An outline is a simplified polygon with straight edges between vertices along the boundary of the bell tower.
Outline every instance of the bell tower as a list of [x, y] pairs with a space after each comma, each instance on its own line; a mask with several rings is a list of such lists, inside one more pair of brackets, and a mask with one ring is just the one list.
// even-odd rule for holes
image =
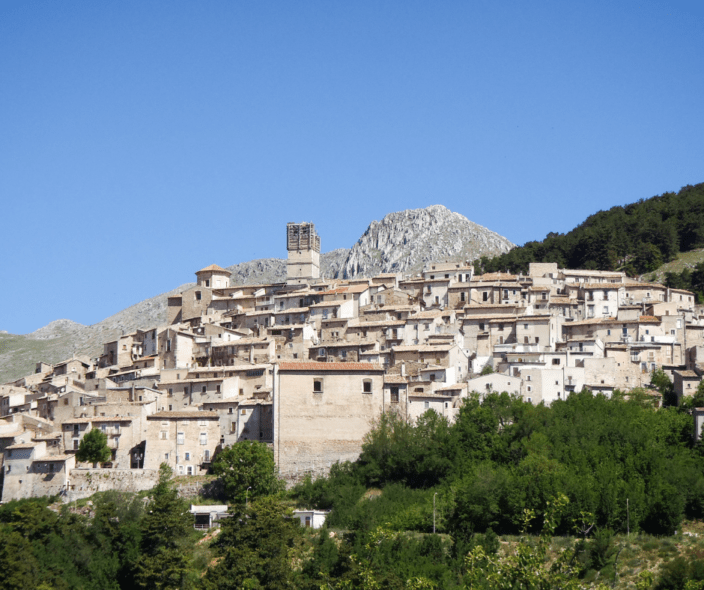
[[289, 222], [287, 226], [287, 248], [288, 252], [287, 269], [287, 284], [304, 284], [320, 278], [320, 238], [316, 233], [314, 224], [306, 222], [300, 223]]

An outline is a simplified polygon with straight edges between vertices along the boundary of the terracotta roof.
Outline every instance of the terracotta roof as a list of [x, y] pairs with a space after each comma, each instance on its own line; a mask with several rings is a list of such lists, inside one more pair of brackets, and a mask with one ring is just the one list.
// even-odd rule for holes
[[384, 320], [376, 321], [360, 322], [352, 327], [359, 328], [369, 328], [373, 327], [394, 326], [405, 325], [406, 322], [403, 320], [395, 320]]
[[69, 419], [62, 422], [62, 424], [81, 424], [105, 422], [132, 422], [133, 418], [132, 416], [101, 416], [97, 417], [90, 417]]
[[391, 348], [395, 352], [448, 352], [456, 345], [408, 345], [406, 346], [397, 346]]
[[224, 274], [230, 275], [231, 273], [225, 269], [215, 264], [212, 264], [196, 272], [196, 274], [211, 272], [226, 273]]
[[215, 412], [205, 411], [163, 411], [146, 417], [151, 420], [174, 419], [219, 419], [219, 414]]
[[578, 300], [562, 296], [552, 296], [550, 301], [551, 305], [572, 304], [576, 304]]
[[316, 345], [312, 346], [313, 349], [318, 348], [340, 348], [360, 346], [366, 346], [378, 344], [378, 340], [374, 339], [366, 338], [368, 339], [360, 339], [356, 341], [344, 340], [327, 342], [325, 341], [321, 341]]
[[450, 385], [436, 389], [436, 392], [447, 391], [451, 391], [462, 390], [467, 389], [468, 386], [467, 383], [457, 383], [459, 384]]
[[369, 289], [369, 284], [362, 284], [360, 285], [353, 285], [345, 287], [340, 287], [333, 289], [328, 290], [321, 292], [322, 295], [339, 294], [345, 294], [350, 293], [354, 294], [357, 293], [361, 293]]
[[33, 463], [50, 462], [65, 462], [65, 461], [75, 457], [75, 455], [48, 455], [35, 460], [34, 458]]
[[477, 275], [473, 277], [471, 282], [491, 281], [504, 280], [515, 280], [518, 278], [517, 275], [506, 273], [488, 273], [481, 275]]
[[281, 310], [274, 311], [274, 315], [278, 315], [295, 314], [306, 313], [309, 311], [309, 307], [301, 307], [297, 308], [293, 308]]
[[590, 289], [602, 290], [615, 289], [619, 289], [625, 285], [622, 283], [605, 283], [585, 283], [580, 286], [585, 289], [592, 290]]
[[621, 277], [622, 273], [610, 271], [587, 270], [577, 269], [559, 269], [562, 274], [567, 275], [583, 276], [606, 277]]
[[6, 450], [13, 450], [30, 449], [35, 448], [36, 445], [31, 443], [19, 443], [21, 444], [16, 444], [6, 447]]
[[661, 284], [657, 283], [625, 283], [624, 285], [627, 291], [636, 288], [652, 288], [666, 290], [664, 289], [668, 288]]
[[699, 376], [695, 371], [691, 370], [679, 370], [674, 373], [678, 374], [683, 377], [692, 378], [698, 378]]
[[446, 315], [450, 315], [454, 310], [430, 310], [417, 313], [408, 317], [409, 321], [421, 319], [432, 319]]
[[384, 370], [382, 366], [374, 363], [346, 362], [281, 362], [279, 365], [279, 371], [301, 371], [305, 372], [316, 371], [350, 371], [375, 372]]
[[408, 380], [407, 377], [402, 376], [398, 375], [384, 375], [384, 383], [393, 384], [407, 384]]
[[432, 392], [418, 392], [408, 391], [408, 397], [424, 397], [442, 399], [447, 399], [452, 396], [440, 394]]
[[660, 323], [662, 319], [652, 316], [640, 316], [639, 318], [639, 322], [648, 323]]

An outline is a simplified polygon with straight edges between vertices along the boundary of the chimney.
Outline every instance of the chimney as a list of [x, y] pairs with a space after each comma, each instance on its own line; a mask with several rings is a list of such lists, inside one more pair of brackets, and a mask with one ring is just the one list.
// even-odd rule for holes
[[402, 377], [404, 377], [406, 376], [406, 372], [405, 363], [401, 363], [400, 369], [400, 373]]

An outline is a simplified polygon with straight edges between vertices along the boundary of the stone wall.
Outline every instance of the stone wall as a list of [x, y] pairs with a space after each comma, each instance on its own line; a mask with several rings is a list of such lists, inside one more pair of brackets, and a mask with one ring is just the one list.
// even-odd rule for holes
[[128, 492], [137, 492], [152, 489], [158, 481], [158, 470], [142, 469], [130, 469], [130, 470], [75, 468], [70, 471], [69, 490], [63, 498], [64, 501], [69, 502], [88, 497], [97, 492], [112, 490]]

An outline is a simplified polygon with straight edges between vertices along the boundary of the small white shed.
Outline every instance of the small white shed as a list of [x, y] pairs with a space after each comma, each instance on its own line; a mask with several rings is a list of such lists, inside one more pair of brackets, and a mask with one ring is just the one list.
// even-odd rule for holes
[[303, 527], [318, 529], [322, 527], [329, 512], [328, 511], [308, 510], [294, 510], [294, 517], [299, 519]]

